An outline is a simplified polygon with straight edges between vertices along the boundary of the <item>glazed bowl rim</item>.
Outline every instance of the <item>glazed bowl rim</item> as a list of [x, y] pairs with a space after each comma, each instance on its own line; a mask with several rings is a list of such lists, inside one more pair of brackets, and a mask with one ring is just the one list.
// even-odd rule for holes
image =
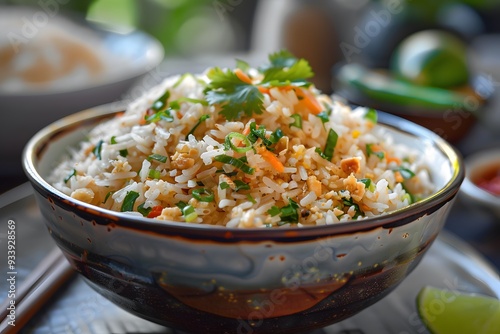
[[58, 190], [48, 183], [39, 173], [36, 166], [36, 162], [43, 154], [54, 138], [68, 130], [73, 132], [84, 126], [108, 119], [125, 110], [125, 103], [115, 102], [78, 112], [63, 118], [45, 127], [35, 134], [25, 146], [22, 157], [23, 169], [34, 189], [41, 194], [46, 193], [53, 198], [78, 211], [104, 218], [110, 223], [138, 230], [170, 234], [175, 233], [189, 237], [200, 238], [209, 238], [230, 241], [272, 239], [276, 240], [307, 239], [342, 234], [350, 234], [378, 228], [390, 228], [404, 225], [413, 221], [424, 215], [433, 213], [455, 197], [465, 176], [465, 170], [462, 157], [456, 149], [443, 139], [431, 131], [419, 125], [390, 114], [379, 112], [378, 124], [391, 131], [401, 132], [421, 140], [428, 141], [450, 162], [452, 169], [451, 179], [441, 188], [428, 197], [401, 209], [372, 218], [329, 225], [280, 228], [232, 228], [201, 224], [188, 224], [184, 222], [165, 221], [141, 217], [102, 208], [76, 200]]

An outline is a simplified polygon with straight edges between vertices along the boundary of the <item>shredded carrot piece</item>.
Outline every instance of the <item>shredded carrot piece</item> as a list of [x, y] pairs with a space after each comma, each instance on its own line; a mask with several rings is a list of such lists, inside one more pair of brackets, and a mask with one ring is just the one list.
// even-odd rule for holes
[[388, 164], [392, 162], [395, 162], [397, 166], [401, 164], [401, 160], [399, 158], [392, 156], [390, 156], [386, 154], [387, 165]]
[[399, 171], [395, 171], [394, 173], [395, 177], [395, 181], [398, 183], [402, 183], [404, 180], [404, 179], [400, 172]]
[[299, 104], [303, 104], [301, 105], [306, 108], [315, 115], [321, 113], [324, 109], [317, 100], [316, 98], [311, 91], [310, 91], [306, 89], [299, 88], [295, 89], [296, 94], [299, 99]]
[[253, 84], [253, 83], [250, 77], [241, 70], [241, 69], [238, 68], [234, 70], [235, 75], [242, 81], [248, 84]]
[[268, 87], [262, 86], [258, 86], [259, 91], [264, 94], [270, 94], [270, 88]]
[[369, 206], [363, 203], [361, 203], [360, 206], [362, 210], [366, 212], [366, 211], [370, 211], [371, 209]]
[[284, 168], [285, 168], [281, 161], [277, 158], [274, 154], [267, 150], [262, 150], [264, 151], [260, 152], [261, 156], [272, 166], [274, 167], [277, 172], [282, 173], [284, 172]]

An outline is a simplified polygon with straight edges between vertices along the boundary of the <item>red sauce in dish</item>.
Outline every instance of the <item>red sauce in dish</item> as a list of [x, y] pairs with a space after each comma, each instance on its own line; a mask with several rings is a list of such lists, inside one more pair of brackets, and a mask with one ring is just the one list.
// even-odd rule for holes
[[499, 164], [488, 167], [481, 174], [477, 176], [474, 182], [477, 186], [490, 193], [497, 196], [500, 196], [500, 164]]

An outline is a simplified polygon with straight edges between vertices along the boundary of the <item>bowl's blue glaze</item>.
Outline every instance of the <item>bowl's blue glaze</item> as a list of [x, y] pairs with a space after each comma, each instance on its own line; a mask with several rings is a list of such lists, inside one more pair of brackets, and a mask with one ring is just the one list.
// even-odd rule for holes
[[370, 220], [318, 227], [267, 229], [228, 229], [209, 226], [157, 221], [105, 210], [76, 201], [54, 189], [44, 179], [63, 152], [63, 147], [76, 143], [84, 134], [84, 128], [113, 116], [114, 111], [104, 107], [74, 115], [42, 130], [30, 142], [24, 151], [24, 168], [35, 190], [36, 198], [52, 236], [72, 264], [98, 292], [129, 311], [152, 321], [191, 332], [216, 333], [298, 332], [325, 326], [350, 316], [373, 304], [394, 289], [414, 268], [440, 231], [464, 176], [462, 161], [453, 148], [431, 132], [401, 119], [385, 115], [379, 118], [398, 140], [420, 150], [428, 157], [432, 176], [439, 190], [431, 197], [402, 210]]

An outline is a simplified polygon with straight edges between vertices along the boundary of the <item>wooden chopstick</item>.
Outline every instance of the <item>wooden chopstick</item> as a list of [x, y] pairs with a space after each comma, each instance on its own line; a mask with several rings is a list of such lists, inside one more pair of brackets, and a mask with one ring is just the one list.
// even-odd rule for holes
[[55, 248], [48, 256], [43, 259], [40, 263], [21, 284], [16, 290], [15, 303], [15, 327], [8, 323], [12, 320], [8, 317], [10, 310], [6, 309], [10, 304], [10, 299], [6, 299], [2, 304], [0, 311], [0, 319], [3, 319], [0, 325], [0, 333], [17, 333], [36, 313], [61, 286], [65, 282], [75, 273], [59, 248]]

